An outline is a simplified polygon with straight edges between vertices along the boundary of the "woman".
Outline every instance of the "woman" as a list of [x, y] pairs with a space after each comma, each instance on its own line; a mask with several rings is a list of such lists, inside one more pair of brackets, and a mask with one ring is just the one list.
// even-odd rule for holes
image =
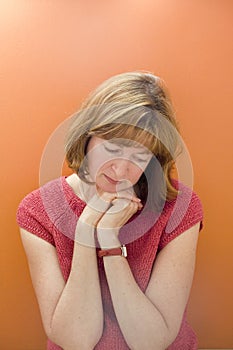
[[181, 144], [171, 103], [161, 80], [150, 73], [133, 72], [121, 74], [111, 78], [98, 87], [87, 99], [75, 117], [66, 140], [66, 158], [74, 173], [52, 181], [25, 197], [18, 208], [17, 217], [23, 243], [28, 259], [31, 275], [38, 301], [45, 331], [48, 337], [48, 349], [102, 349], [167, 349], [174, 350], [197, 349], [197, 338], [186, 320], [186, 307], [193, 278], [196, 247], [202, 220], [202, 208], [198, 197], [188, 188], [172, 178], [175, 158]]

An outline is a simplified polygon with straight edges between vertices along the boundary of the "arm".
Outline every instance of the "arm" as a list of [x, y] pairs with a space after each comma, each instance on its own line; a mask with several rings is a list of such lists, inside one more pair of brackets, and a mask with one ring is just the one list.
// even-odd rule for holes
[[78, 349], [92, 349], [101, 337], [103, 324], [103, 317], [102, 304], [96, 260], [96, 252], [94, 248], [83, 246], [75, 242], [71, 271], [67, 283], [64, 280], [58, 262], [55, 248], [50, 244], [25, 230], [21, 229], [21, 236], [28, 259], [32, 279], [39, 305], [45, 331], [50, 339], [62, 347], [67, 350]]
[[[197, 224], [169, 243], [159, 254], [156, 260], [148, 287], [145, 294], [139, 288], [131, 272], [130, 268], [126, 259], [120, 256], [116, 256], [104, 257], [104, 264], [107, 278], [114, 307], [119, 324], [125, 339], [130, 349], [150, 349], [154, 348], [163, 350], [169, 346], [175, 339], [178, 333], [190, 291], [194, 272], [196, 245], [198, 236], [199, 224]], [[100, 239], [104, 248], [103, 238]], [[101, 236], [101, 228], [98, 235]]]
[[97, 222], [102, 217], [103, 213], [109, 206], [109, 198], [106, 196], [103, 201], [99, 196], [93, 196], [79, 218], [76, 229], [76, 241], [74, 245], [72, 263], [70, 274], [66, 283], [62, 275], [57, 257], [56, 248], [47, 242], [21, 228], [21, 236], [27, 256], [32, 279], [39, 305], [45, 331], [50, 339], [67, 350], [78, 349], [92, 349], [99, 340], [102, 334], [103, 322], [103, 314], [96, 255], [93, 233]]
[[21, 228], [21, 236], [28, 259], [32, 279], [39, 305], [45, 331], [50, 339], [54, 342], [67, 350], [78, 349], [92, 349], [99, 340], [102, 334], [103, 324], [103, 318], [102, 301], [99, 280], [95, 246], [93, 232], [98, 222], [110, 205], [112, 199], [115, 198], [115, 194], [105, 194], [101, 197], [98, 195], [93, 196], [83, 211], [78, 221], [76, 229], [76, 240], [74, 244], [73, 256], [71, 270], [67, 282], [64, 281], [57, 258], [56, 249], [51, 244]]

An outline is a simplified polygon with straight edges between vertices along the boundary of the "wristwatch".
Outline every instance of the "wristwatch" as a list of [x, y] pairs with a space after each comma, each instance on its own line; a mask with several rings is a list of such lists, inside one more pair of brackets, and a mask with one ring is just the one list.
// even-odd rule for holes
[[125, 257], [126, 259], [127, 255], [127, 250], [125, 245], [122, 245], [121, 247], [109, 249], [103, 249], [98, 251], [98, 256], [101, 257], [111, 256], [115, 256], [119, 255]]

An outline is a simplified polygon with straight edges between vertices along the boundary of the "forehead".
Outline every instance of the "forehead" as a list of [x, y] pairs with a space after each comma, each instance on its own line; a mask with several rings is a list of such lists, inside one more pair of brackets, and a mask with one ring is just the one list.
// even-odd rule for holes
[[134, 149], [134, 150], [149, 154], [151, 153], [150, 151], [145, 145], [134, 140], [131, 140], [123, 138], [111, 138], [113, 139], [108, 139], [104, 141], [106, 142], [115, 145], [122, 148], [125, 147]]
[[108, 125], [99, 129], [92, 133], [92, 136], [96, 136], [118, 145], [132, 147], [142, 147], [146, 149], [150, 152], [155, 153], [157, 148], [157, 138], [151, 133], [146, 130], [131, 125], [121, 124], [116, 124], [112, 125]]

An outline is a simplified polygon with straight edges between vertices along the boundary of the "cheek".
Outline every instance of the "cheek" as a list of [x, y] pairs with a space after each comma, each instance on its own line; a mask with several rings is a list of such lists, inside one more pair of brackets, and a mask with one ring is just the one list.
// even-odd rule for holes
[[94, 151], [89, 153], [87, 158], [88, 164], [88, 166], [89, 172], [92, 178], [95, 179], [98, 173], [102, 170], [108, 167], [108, 163], [107, 163], [109, 159], [103, 155], [103, 152], [99, 151]]
[[143, 169], [142, 169], [138, 166], [133, 165], [131, 168], [130, 173], [130, 178], [131, 182], [135, 184], [136, 183], [137, 183], [143, 172]]

